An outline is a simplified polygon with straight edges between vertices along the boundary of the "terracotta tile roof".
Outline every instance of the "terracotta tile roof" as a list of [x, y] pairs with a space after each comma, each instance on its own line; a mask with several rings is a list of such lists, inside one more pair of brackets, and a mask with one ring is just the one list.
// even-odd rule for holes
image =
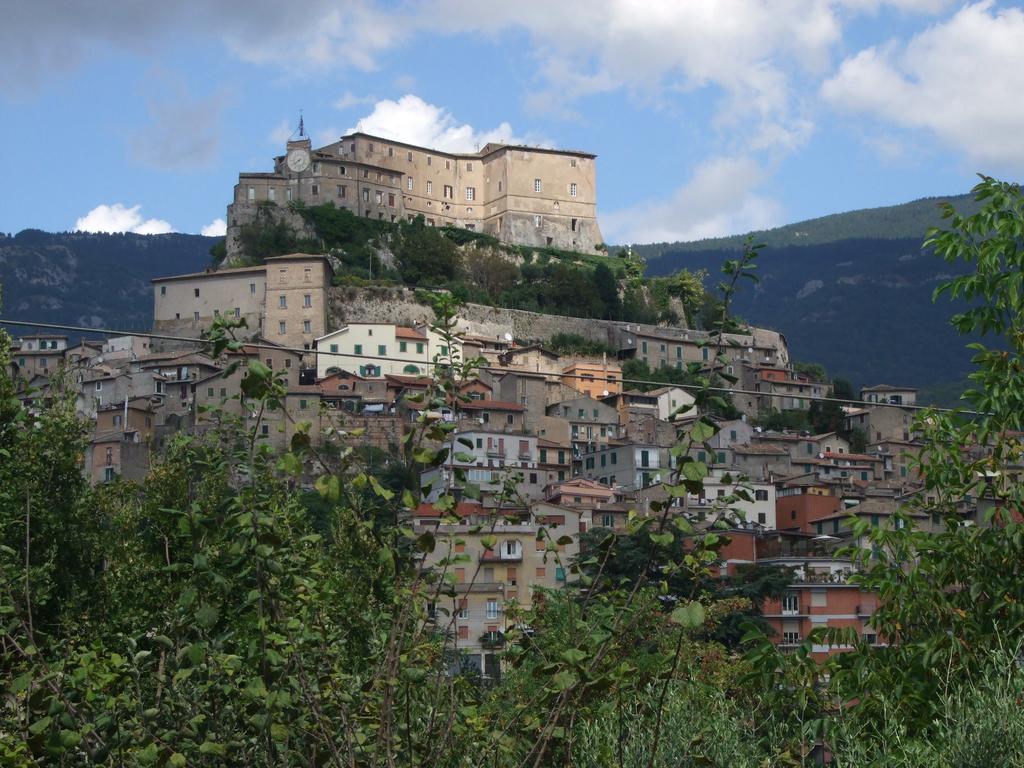
[[417, 341], [425, 341], [427, 338], [426, 334], [419, 331], [414, 328], [402, 326], [396, 326], [395, 333], [396, 338], [400, 338], [411, 339]]
[[425, 503], [421, 503], [414, 512], [415, 517], [430, 517], [449, 516], [453, 515], [462, 518], [483, 512], [483, 507], [479, 502], [459, 501], [456, 505], [454, 509], [442, 512], [436, 509], [433, 504]]

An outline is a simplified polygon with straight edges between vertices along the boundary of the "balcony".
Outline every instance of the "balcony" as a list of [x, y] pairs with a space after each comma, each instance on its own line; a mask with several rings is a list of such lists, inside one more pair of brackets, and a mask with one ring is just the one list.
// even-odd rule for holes
[[475, 582], [458, 583], [454, 584], [454, 590], [456, 594], [479, 593], [492, 593], [503, 594], [506, 586], [505, 582], [481, 581], [473, 581]]
[[486, 448], [486, 455], [489, 457], [505, 458], [506, 454], [505, 450], [502, 448], [495, 447], [491, 448]]
[[851, 569], [845, 569], [833, 571], [822, 571], [818, 572], [812, 571], [806, 571], [802, 568], [793, 569], [792, 578], [792, 582], [800, 584], [833, 585], [848, 585], [850, 576], [856, 573]]
[[522, 562], [523, 558], [522, 548], [512, 555], [506, 552], [496, 552], [489, 550], [485, 550], [480, 556], [480, 563], [515, 563]]
[[504, 647], [506, 640], [504, 634], [498, 630], [491, 632], [486, 632], [481, 636], [479, 640], [481, 648], [488, 650], [498, 650]]

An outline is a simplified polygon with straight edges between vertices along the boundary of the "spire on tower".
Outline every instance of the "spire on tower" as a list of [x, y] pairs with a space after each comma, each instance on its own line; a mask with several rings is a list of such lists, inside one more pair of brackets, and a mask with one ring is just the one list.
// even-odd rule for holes
[[304, 121], [301, 108], [300, 111], [299, 134], [300, 138], [305, 136], [304, 129]]

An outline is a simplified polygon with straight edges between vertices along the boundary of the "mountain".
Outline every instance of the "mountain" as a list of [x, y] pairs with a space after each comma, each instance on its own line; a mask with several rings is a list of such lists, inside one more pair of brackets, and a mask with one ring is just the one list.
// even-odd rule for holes
[[[921, 249], [921, 237], [844, 239], [813, 245], [767, 246], [757, 259], [759, 283], [741, 283], [732, 311], [752, 324], [777, 329], [786, 335], [793, 359], [822, 363], [831, 375], [850, 379], [857, 386], [884, 383], [921, 387], [928, 402], [953, 405], [972, 364], [965, 344], [973, 340], [958, 335], [949, 324], [950, 315], [964, 307], [943, 297], [932, 302], [933, 289], [954, 276], [969, 271], [968, 264], [950, 264]], [[668, 275], [680, 269], [707, 269], [711, 276], [707, 283], [715, 284], [724, 260], [737, 257], [736, 248], [669, 250], [648, 264], [648, 275]]]
[[155, 277], [201, 270], [210, 264], [209, 249], [219, 238], [182, 234], [145, 235], [71, 232], [51, 234], [37, 230], [25, 230], [12, 237], [0, 234], [0, 318], [122, 329], [143, 329], [151, 327], [153, 298], [150, 280]]
[[632, 246], [634, 251], [650, 262], [666, 254], [741, 248], [746, 238], [753, 235], [755, 242], [774, 247], [816, 245], [849, 239], [893, 240], [910, 239], [922, 240], [928, 228], [942, 224], [939, 207], [942, 202], [951, 202], [961, 214], [970, 215], [976, 212], [981, 205], [968, 194], [951, 196], [924, 198], [899, 205], [858, 210], [829, 215], [767, 230], [754, 231], [746, 235], [738, 235], [687, 242], [659, 243]]

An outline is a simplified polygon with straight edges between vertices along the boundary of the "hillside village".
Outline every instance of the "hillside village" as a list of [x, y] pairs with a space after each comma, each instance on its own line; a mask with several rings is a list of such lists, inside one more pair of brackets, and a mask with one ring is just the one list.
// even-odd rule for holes
[[[379, 468], [399, 463], [403, 438], [427, 416], [455, 425], [443, 445], [450, 458], [417, 478], [423, 496], [410, 525], [448, 540], [462, 561], [454, 569], [457, 644], [471, 667], [493, 678], [501, 674], [499, 656], [516, 607], [529, 606], [536, 587], [564, 587], [588, 531], [628, 531], [630, 518], [672, 498], [667, 488], [678, 481], [680, 435], [699, 417], [715, 419], [717, 434], [690, 449], [693, 458], [711, 468], [700, 493], [673, 499], [675, 513], [700, 527], [729, 525], [718, 569], [723, 578], [755, 565], [785, 566], [792, 581], [783, 596], [760, 606], [779, 646], [794, 647], [816, 626], [851, 628], [869, 643], [884, 644], [870, 623], [878, 599], [848, 581], [857, 564], [836, 550], [867, 539], [855, 520], [889, 527], [899, 506], [922, 491], [914, 463], [921, 446], [912, 429], [917, 390], [883, 384], [864, 388], [843, 407], [830, 401], [833, 384], [793, 364], [784, 334], [739, 323], [721, 335], [691, 327], [686, 318], [659, 324], [555, 316], [463, 303], [450, 328], [439, 326], [427, 299], [413, 289], [376, 290], [338, 281], [339, 254], [288, 253], [243, 259], [244, 232], [267, 209], [322, 196], [326, 176], [336, 175], [339, 203], [360, 218], [421, 218], [434, 206], [432, 181], [419, 185], [414, 174], [451, 176], [452, 185], [439, 184], [444, 223], [472, 231], [478, 222], [502, 243], [549, 246], [539, 233], [558, 230], [561, 244], [576, 246], [584, 216], [595, 233], [593, 155], [490, 145], [475, 156], [450, 156], [357, 133], [314, 153], [306, 136], [290, 142], [271, 174], [242, 174], [231, 204], [227, 259], [217, 268], [153, 279], [153, 333], [70, 343], [65, 335], [25, 335], [15, 343], [12, 365], [28, 402], [72, 389], [78, 413], [93, 426], [83, 470], [93, 484], [144, 479], [174, 434], [204, 432], [230, 413], [274, 451], [284, 453], [298, 435], [315, 446], [351, 447]], [[242, 380], [249, 361], [264, 363], [285, 386], [280, 409], [257, 413], [248, 406]], [[439, 409], [425, 415], [424, 397], [440, 367], [475, 359], [480, 364]], [[715, 376], [728, 395], [723, 412], [698, 414], [689, 374]], [[451, 208], [458, 179], [472, 181], [503, 203], [485, 215]], [[199, 336], [222, 319], [236, 324], [245, 342], [215, 358]], [[801, 417], [832, 402], [832, 427], [824, 431], [772, 429], [790, 413]], [[502, 169], [499, 180], [471, 174], [480, 159]], [[394, 192], [371, 192], [374, 181], [410, 192], [399, 207]], [[627, 376], [630, 364], [640, 364], [656, 381]], [[454, 511], [434, 505], [443, 493], [458, 497]], [[980, 513], [967, 498], [962, 515], [977, 521]], [[556, 186], [543, 186], [542, 168], [559, 178]], [[815, 645], [813, 653], [822, 658], [838, 649]], [[466, 496], [457, 475], [480, 490]], [[577, 342], [556, 352], [558, 335]]]
[[[804, 411], [830, 392], [830, 384], [794, 370], [784, 336], [755, 327], [725, 336], [718, 347], [705, 331], [610, 322], [598, 325], [608, 350], [599, 355], [555, 353], [543, 338], [517, 338], [510, 330], [532, 319], [513, 312], [483, 320], [458, 317], [452, 338], [426, 320], [404, 324], [354, 317], [336, 326], [338, 294], [331, 288], [331, 262], [321, 255], [293, 254], [268, 259], [264, 265], [154, 279], [154, 335], [85, 340], [70, 346], [66, 335], [28, 335], [17, 341], [12, 362], [29, 399], [46, 398], [58, 385], [74, 388], [79, 413], [94, 425], [84, 469], [92, 483], [143, 479], [169, 439], [179, 432], [203, 432], [225, 410], [255, 428], [257, 416], [247, 408], [241, 384], [244, 367], [224, 375], [236, 361], [262, 360], [288, 387], [281, 410], [260, 416], [258, 439], [284, 452], [297, 431], [307, 431], [314, 445], [339, 440], [386, 463], [396, 461], [402, 436], [416, 426], [435, 366], [444, 360], [481, 358], [482, 366], [437, 416], [457, 426], [448, 446], [453, 459], [420, 477], [426, 494], [412, 524], [458, 540], [457, 551], [469, 557], [456, 571], [458, 644], [475, 667], [495, 676], [510, 604], [528, 605], [535, 586], [560, 587], [570, 579], [565, 565], [580, 553], [580, 535], [599, 528], [625, 532], [631, 512], [665, 499], [679, 460], [673, 452], [681, 431], [697, 417], [689, 387], [629, 380], [622, 367], [638, 359], [654, 370], [716, 367], [733, 375], [733, 418], [719, 417], [719, 432], [694, 457], [712, 467], [703, 493], [677, 501], [679, 512], [701, 525], [711, 525], [724, 513], [723, 502], [742, 484], [750, 498], [738, 504], [746, 523], [730, 531], [720, 568], [724, 576], [747, 564], [784, 565], [794, 570], [787, 595], [762, 607], [780, 645], [794, 645], [816, 625], [853, 627], [872, 642], [882, 642], [870, 627], [874, 597], [847, 583], [855, 564], [832, 553], [852, 539], [851, 515], [886, 527], [899, 505], [922, 487], [912, 465], [917, 446], [911, 428], [916, 390], [883, 385], [862, 389], [858, 406], [843, 407], [841, 428], [821, 434], [766, 429], [759, 425], [772, 413]], [[221, 316], [246, 320], [251, 331], [244, 346], [215, 360], [194, 338]], [[431, 503], [442, 490], [454, 489], [456, 469], [480, 488], [479, 498], [462, 498], [454, 510], [458, 524]], [[562, 538], [557, 566], [537, 536], [541, 526]], [[497, 545], [483, 546], [487, 522], [496, 523]], [[518, 491], [513, 504], [500, 493], [509, 477]], [[849, 438], [857, 430], [867, 445], [855, 452]]]

